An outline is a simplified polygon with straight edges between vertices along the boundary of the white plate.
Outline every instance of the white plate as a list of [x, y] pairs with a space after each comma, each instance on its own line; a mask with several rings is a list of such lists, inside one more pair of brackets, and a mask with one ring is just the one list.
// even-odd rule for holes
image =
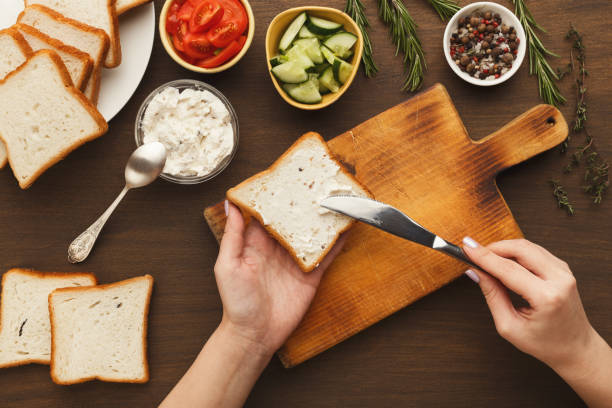
[[[119, 67], [112, 69], [104, 69], [102, 73], [100, 95], [98, 105], [98, 109], [108, 122], [127, 104], [127, 103], [140, 83], [148, 65], [152, 50], [156, 27], [154, 4], [149, 3], [129, 12], [119, 18], [122, 52], [122, 62]], [[24, 0], [0, 0], [2, 3], [0, 15], [0, 29], [9, 27], [16, 22], [17, 17], [24, 7]]]

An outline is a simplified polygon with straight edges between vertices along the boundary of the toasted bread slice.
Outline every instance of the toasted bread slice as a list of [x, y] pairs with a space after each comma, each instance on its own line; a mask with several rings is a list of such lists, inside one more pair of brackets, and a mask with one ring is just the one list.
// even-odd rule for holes
[[49, 316], [48, 297], [51, 292], [58, 288], [91, 286], [96, 284], [96, 280], [93, 274], [83, 273], [44, 273], [26, 269], [11, 269], [2, 276], [2, 289], [0, 311], [0, 367], [8, 367], [32, 363], [49, 364], [51, 352], [51, 334]]
[[59, 289], [49, 294], [49, 307], [52, 337], [51, 368], [51, 376], [54, 382], [65, 385], [97, 379], [104, 381], [144, 383], [149, 380], [147, 357], [147, 324], [149, 304], [153, 285], [153, 277], [146, 275], [111, 284], [84, 288], [71, 288]]
[[60, 57], [54, 51], [43, 50], [37, 52], [26, 62], [0, 82], [0, 138], [6, 146], [10, 165], [22, 189], [28, 188], [44, 171], [81, 145], [100, 136], [106, 132], [108, 127], [106, 121], [80, 91], [73, 86], [69, 75]]
[[87, 53], [68, 45], [54, 38], [48, 36], [33, 27], [19, 23], [13, 26], [21, 33], [32, 49], [33, 51], [37, 51], [47, 49], [55, 51], [61, 58], [71, 77], [74, 86], [80, 90], [83, 91], [92, 71], [93, 66], [93, 62]]
[[[0, 30], [0, 81], [9, 73], [13, 71], [23, 64], [32, 54], [32, 50], [21, 34], [15, 29], [12, 27], [4, 30]], [[0, 168], [3, 168], [7, 162], [6, 150], [3, 143], [0, 143]]]
[[150, 2], [152, 0], [117, 0], [115, 6], [117, 11], [117, 15], [121, 15], [130, 10], [143, 4]]
[[121, 45], [119, 35], [118, 19], [115, 7], [115, 0], [81, 0], [77, 1], [71, 0], [25, 0], [26, 6], [38, 4], [45, 6], [59, 13], [68, 18], [76, 20], [88, 25], [104, 30], [108, 37], [110, 42], [110, 48], [103, 65], [108, 68], [113, 68], [119, 66], [121, 62]]
[[304, 272], [309, 272], [316, 268], [333, 246], [339, 236], [355, 222], [350, 218], [324, 209], [319, 205], [321, 200], [331, 195], [343, 194], [367, 197], [372, 196], [333, 156], [325, 142], [319, 134], [310, 131], [300, 138], [268, 169], [250, 178], [227, 192], [228, 199], [237, 205], [247, 214], [255, 217], [290, 253]]
[[25, 8], [18, 18], [18, 22], [31, 26], [42, 32], [50, 37], [55, 38], [61, 41], [65, 44], [81, 50], [87, 53], [93, 61], [93, 69], [84, 91], [87, 98], [96, 106], [99, 94], [101, 69], [108, 53], [109, 45], [109, 41], [108, 37], [104, 31], [65, 17], [59, 13], [46, 7], [37, 4]]

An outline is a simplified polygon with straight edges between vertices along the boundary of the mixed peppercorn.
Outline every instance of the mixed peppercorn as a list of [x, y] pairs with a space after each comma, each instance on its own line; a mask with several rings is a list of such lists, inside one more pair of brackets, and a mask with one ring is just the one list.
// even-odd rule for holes
[[450, 53], [452, 58], [461, 70], [476, 78], [484, 80], [492, 80], [498, 78], [510, 70], [517, 56], [520, 40], [517, 35], [516, 29], [503, 23], [500, 14], [489, 11], [485, 12], [477, 11], [466, 17], [459, 18], [457, 27], [452, 33], [450, 41]]

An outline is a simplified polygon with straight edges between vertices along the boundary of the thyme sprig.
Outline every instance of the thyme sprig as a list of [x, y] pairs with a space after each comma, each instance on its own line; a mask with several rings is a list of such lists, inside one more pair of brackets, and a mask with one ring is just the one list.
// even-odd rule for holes
[[416, 91], [422, 84], [424, 76], [424, 72], [427, 68], [424, 53], [416, 32], [417, 26], [402, 1], [403, 0], [379, 0], [378, 4], [380, 17], [389, 27], [392, 41], [396, 46], [396, 56], [401, 52], [405, 55], [403, 59], [406, 67], [407, 73], [402, 90]]
[[[570, 56], [570, 63], [565, 72], [571, 72], [575, 71], [574, 59], [579, 67], [576, 76], [576, 106], [572, 129], [573, 134], [584, 133], [585, 137], [583, 145], [577, 147], [571, 158], [570, 162], [565, 168], [566, 173], [570, 172], [584, 161], [585, 169], [583, 190], [590, 195], [595, 204], [601, 203], [604, 195], [609, 187], [609, 165], [606, 160], [602, 158], [595, 148], [594, 140], [587, 128], [587, 106], [586, 99], [587, 89], [585, 81], [588, 74], [586, 67], [586, 48], [583, 43], [582, 35], [571, 25], [566, 38], [573, 40]], [[564, 143], [564, 151], [568, 148], [571, 133]]]
[[551, 180], [550, 183], [553, 189], [553, 195], [557, 201], [558, 207], [565, 210], [569, 216], [574, 215], [574, 209], [568, 198], [567, 192], [558, 180]]
[[427, 0], [432, 6], [438, 14], [443, 22], [449, 19], [461, 8], [456, 1], [452, 0]]
[[347, 0], [345, 11], [356, 23], [360, 29], [363, 37], [363, 48], [362, 61], [364, 68], [366, 77], [370, 78], [376, 75], [378, 69], [374, 61], [372, 53], [372, 47], [368, 32], [368, 29], [370, 25], [365, 12], [365, 8], [361, 0]]
[[515, 13], [519, 19], [525, 31], [528, 43], [528, 49], [530, 66], [529, 71], [531, 75], [536, 75], [538, 79], [539, 91], [540, 96], [544, 102], [558, 107], [566, 101], [555, 82], [560, 78], [550, 65], [546, 58], [551, 56], [555, 57], [559, 56], [546, 48], [538, 37], [536, 31], [547, 32], [544, 28], [538, 24], [523, 0], [512, 0], [515, 6]]

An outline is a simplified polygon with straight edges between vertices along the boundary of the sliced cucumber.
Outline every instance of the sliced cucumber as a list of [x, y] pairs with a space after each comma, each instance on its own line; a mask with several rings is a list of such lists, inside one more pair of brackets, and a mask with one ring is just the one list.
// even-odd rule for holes
[[328, 90], [332, 92], [338, 92], [340, 85], [335, 79], [332, 67], [330, 65], [323, 73], [319, 78], [319, 84], [326, 88]]
[[309, 15], [305, 23], [308, 29], [313, 33], [319, 35], [330, 35], [335, 33], [342, 29], [343, 25], [342, 24], [320, 18]]
[[289, 61], [293, 61], [300, 65], [300, 66], [305, 69], [315, 66], [314, 62], [310, 59], [305, 50], [301, 47], [295, 45], [289, 49], [285, 54]]
[[308, 80], [308, 75], [305, 70], [303, 66], [298, 63], [294, 61], [289, 61], [282, 64], [273, 67], [271, 71], [276, 78], [285, 83], [294, 84], [301, 83]]
[[320, 76], [325, 70], [331, 66], [329, 63], [325, 62], [324, 62], [321, 64], [315, 65], [315, 67], [313, 67], [313, 72], [316, 72]]
[[318, 36], [317, 35], [313, 33], [308, 29], [306, 25], [303, 25], [298, 34], [298, 37], [301, 38], [315, 38]]
[[337, 56], [340, 58], [345, 59], [352, 55], [352, 49], [357, 40], [357, 36], [351, 33], [346, 32], [342, 32], [333, 35], [326, 40], [323, 44], [333, 52]]
[[319, 92], [322, 96], [323, 95], [327, 94], [331, 92], [327, 87], [323, 85], [323, 84], [319, 79]]
[[323, 45], [323, 46], [320, 47], [321, 52], [323, 56], [327, 61], [330, 65], [334, 65], [333, 64], [335, 57], [333, 53], [330, 49]]
[[307, 15], [305, 11], [296, 17], [291, 23], [285, 31], [279, 43], [279, 50], [284, 53], [291, 45], [291, 44], [306, 21], [307, 19]]
[[336, 57], [334, 60], [332, 67], [335, 80], [343, 84], [348, 80], [353, 69], [353, 65], [352, 65], [341, 59]]
[[272, 67], [279, 65], [288, 61], [288, 59], [286, 56], [280, 55], [282, 56], [277, 56], [270, 59], [270, 63]]
[[321, 102], [322, 98], [319, 90], [319, 86], [318, 81], [313, 80], [309, 80], [305, 82], [300, 84], [284, 84], [283, 89], [288, 93], [290, 97], [299, 102], [307, 104], [313, 104]]
[[294, 41], [294, 47], [296, 46], [301, 48], [305, 51], [307, 56], [316, 64], [320, 64], [324, 62], [323, 56], [320, 49], [320, 44], [318, 38], [308, 38], [306, 39], [302, 39]]

